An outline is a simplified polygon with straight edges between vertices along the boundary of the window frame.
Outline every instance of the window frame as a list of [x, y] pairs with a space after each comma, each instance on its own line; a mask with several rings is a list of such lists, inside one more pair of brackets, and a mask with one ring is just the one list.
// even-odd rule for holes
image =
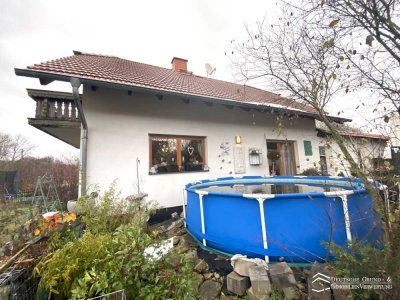
[[[179, 171], [175, 172], [157, 173], [149, 173], [149, 175], [170, 174], [182, 173], [201, 172], [206, 172], [209, 170], [204, 170], [204, 166], [208, 165], [207, 164], [206, 145], [206, 136], [181, 135], [167, 134], [161, 134], [149, 133], [148, 137], [149, 141], [149, 171], [153, 166], [152, 140], [155, 138], [170, 139], [176, 139], [176, 145], [177, 149], [176, 160]], [[195, 140], [201, 140], [202, 161], [201, 166], [202, 164], [202, 170], [198, 170], [188, 171], [182, 170], [182, 149], [181, 147], [182, 143], [182, 139]]]
[[[318, 151], [319, 149], [319, 156], [320, 160], [319, 160], [321, 175], [324, 176], [328, 176], [329, 172], [328, 171], [328, 162], [326, 152], [327, 147], [325, 146], [319, 146]], [[325, 171], [322, 164], [322, 158], [326, 159], [325, 160]], [[320, 150], [323, 149], [323, 151]], [[324, 174], [325, 173], [327, 174]]]

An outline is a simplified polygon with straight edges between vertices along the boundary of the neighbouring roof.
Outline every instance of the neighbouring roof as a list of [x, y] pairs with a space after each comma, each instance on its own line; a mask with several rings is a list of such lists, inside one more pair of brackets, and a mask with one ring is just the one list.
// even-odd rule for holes
[[[195, 75], [190, 72], [179, 72], [169, 69], [123, 59], [113, 56], [90, 54], [74, 51], [74, 55], [29, 66], [25, 69], [14, 69], [17, 75], [40, 78], [42, 83], [46, 84], [54, 80], [61, 80], [68, 81], [72, 77], [79, 77], [84, 84], [91, 80], [92, 84], [111, 83], [127, 87], [149, 89], [154, 91], [167, 92], [189, 97], [199, 97], [226, 101], [227, 104], [243, 104], [274, 110], [283, 110], [301, 115], [307, 115], [313, 117], [317, 117], [314, 109], [310, 106], [282, 97], [277, 94], [253, 87]], [[339, 122], [350, 121], [346, 118], [330, 117], [334, 121]]]
[[[367, 133], [359, 131], [352, 131], [338, 130], [338, 133], [343, 136], [353, 137], [362, 138], [374, 139], [388, 141], [390, 138], [387, 136], [379, 134]], [[318, 135], [319, 136], [325, 136], [330, 135], [330, 132], [324, 129], [318, 128], [317, 127]]]

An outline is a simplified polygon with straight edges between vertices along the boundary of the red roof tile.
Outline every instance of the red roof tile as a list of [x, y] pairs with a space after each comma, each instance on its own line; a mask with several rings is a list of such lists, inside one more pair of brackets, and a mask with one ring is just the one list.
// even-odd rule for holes
[[390, 138], [387, 136], [379, 134], [368, 133], [360, 132], [362, 131], [357, 132], [347, 131], [339, 131], [339, 135], [340, 134], [344, 136], [348, 136], [364, 138], [377, 139], [385, 140], [389, 140]]
[[75, 76], [84, 79], [89, 79], [126, 85], [138, 86], [147, 88], [156, 89], [188, 95], [193, 95], [257, 105], [270, 106], [278, 108], [297, 110], [314, 114], [315, 110], [310, 106], [288, 99], [267, 91], [252, 87], [199, 76], [189, 73], [177, 72], [173, 70], [127, 60], [112, 56], [89, 54], [74, 51], [75, 55], [29, 66], [28, 69], [35, 71], [68, 76]]
[[[338, 130], [338, 133], [343, 136], [353, 137], [364, 138], [375, 139], [384, 140], [388, 141], [390, 139], [388, 136], [380, 134], [368, 133], [367, 133], [360, 131], [355, 131], [347, 130], [349, 131], [343, 130]], [[317, 131], [324, 135], [322, 136], [330, 135], [330, 133], [328, 130], [320, 128], [317, 128]]]

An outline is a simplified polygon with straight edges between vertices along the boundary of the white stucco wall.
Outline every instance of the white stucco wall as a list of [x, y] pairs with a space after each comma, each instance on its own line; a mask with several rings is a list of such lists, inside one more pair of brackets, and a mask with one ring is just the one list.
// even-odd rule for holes
[[[373, 166], [371, 159], [374, 158], [385, 158], [385, 151], [387, 147], [386, 142], [381, 140], [361, 138], [359, 137], [344, 137], [345, 143], [349, 152], [357, 164], [360, 166], [360, 162], [366, 172], [372, 171]], [[326, 152], [328, 164], [328, 173], [331, 175], [338, 175], [341, 171], [346, 176], [351, 176], [350, 169], [350, 165], [344, 156], [338, 145], [334, 141], [323, 139], [321, 143], [328, 143], [330, 147], [326, 147]]]
[[[84, 85], [83, 106], [89, 129], [88, 154], [88, 184], [96, 184], [103, 190], [107, 189], [111, 182], [117, 178], [117, 186], [125, 196], [136, 193], [136, 158], [140, 159], [139, 171], [141, 180], [141, 190], [149, 194], [148, 200], [155, 200], [162, 206], [168, 207], [181, 205], [184, 185], [195, 180], [225, 176], [234, 176], [233, 171], [233, 150], [222, 162], [220, 144], [227, 141], [233, 147], [235, 135], [241, 135], [246, 159], [246, 175], [268, 175], [268, 161], [266, 155], [266, 140], [283, 140], [294, 141], [296, 160], [299, 172], [319, 162], [318, 144], [320, 139], [316, 137], [315, 124], [313, 120], [305, 118], [295, 119], [291, 121], [286, 120], [283, 132], [276, 131], [276, 115], [254, 111], [247, 112], [237, 107], [230, 109], [218, 104], [209, 107], [204, 102], [192, 100], [187, 104], [178, 98], [165, 96], [161, 102], [155, 95], [134, 93], [131, 97], [125, 91], [102, 88], [92, 91], [90, 87]], [[210, 171], [183, 173], [149, 175], [149, 134], [160, 134], [206, 136], [206, 158]], [[248, 147], [257, 147], [262, 149], [263, 161], [262, 166], [249, 166]], [[313, 155], [305, 157], [304, 152], [303, 140], [312, 140]]]
[[388, 129], [389, 133], [390, 141], [391, 146], [395, 147], [399, 147], [400, 145], [400, 120], [399, 115], [397, 112], [389, 115], [389, 124]]

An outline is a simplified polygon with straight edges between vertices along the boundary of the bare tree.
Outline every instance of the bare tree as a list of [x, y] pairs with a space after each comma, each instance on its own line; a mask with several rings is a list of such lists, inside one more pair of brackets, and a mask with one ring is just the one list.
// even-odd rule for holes
[[[268, 24], [264, 21], [258, 23], [254, 31], [247, 28], [247, 38], [246, 42], [232, 41], [233, 49], [231, 59], [233, 66], [244, 80], [262, 79], [266, 85], [296, 101], [310, 106], [314, 109], [320, 120], [324, 123], [346, 159], [350, 166], [350, 171], [362, 180], [367, 188], [369, 184], [367, 176], [353, 158], [336, 126], [334, 126], [325, 110], [327, 104], [331, 102], [336, 94], [341, 91], [347, 92], [350, 79], [346, 68], [341, 67], [342, 57], [338, 57], [335, 47], [335, 41], [337, 37], [337, 32], [333, 26], [326, 26], [325, 20], [316, 17], [312, 14], [306, 15], [300, 10], [294, 10], [292, 6], [283, 5], [281, 16], [276, 24]], [[388, 222], [389, 217], [378, 192], [372, 188], [368, 189], [373, 197], [376, 209], [386, 221], [384, 225], [390, 226]], [[388, 226], [386, 232], [390, 231]]]
[[257, 24], [257, 28], [253, 31], [247, 28], [248, 38], [246, 42], [234, 42], [231, 60], [234, 67], [245, 80], [258, 79], [262, 78], [268, 86], [272, 86], [274, 90], [282, 93], [295, 101], [312, 106], [319, 117], [331, 133], [349, 162], [354, 173], [361, 177], [361, 171], [347, 150], [340, 135], [337, 130], [332, 124], [325, 110], [326, 106], [337, 92], [344, 89], [344, 83], [348, 80], [339, 67], [340, 59], [336, 57], [334, 47], [335, 31], [328, 27], [324, 27], [318, 22], [311, 22], [301, 14], [297, 14], [288, 6], [283, 6], [282, 15], [278, 24], [268, 24], [264, 21]]
[[348, 77], [353, 78], [351, 89], [368, 88], [378, 104], [375, 110], [382, 108], [384, 119], [387, 123], [391, 111], [395, 111], [400, 115], [400, 27], [396, 24], [400, 19], [400, 2], [396, 0], [329, 0], [325, 1], [315, 0], [308, 0], [300, 6], [291, 6], [312, 22], [321, 22], [325, 26], [332, 28], [336, 35], [334, 42], [334, 48], [342, 66], [346, 68]]
[[34, 149], [34, 145], [25, 137], [21, 135], [17, 135], [13, 136], [9, 134], [0, 132], [0, 161], [4, 163], [12, 163], [30, 154], [33, 149]]

